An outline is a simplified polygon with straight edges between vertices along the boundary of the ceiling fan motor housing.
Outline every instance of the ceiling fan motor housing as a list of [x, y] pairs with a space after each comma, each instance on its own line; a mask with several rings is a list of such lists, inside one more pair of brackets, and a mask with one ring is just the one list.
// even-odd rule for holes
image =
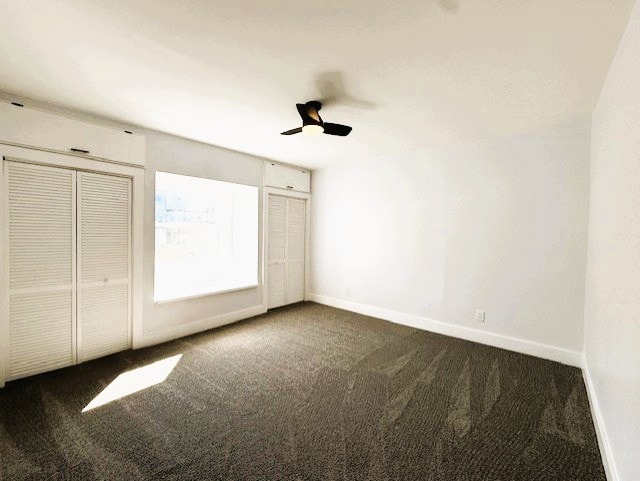
[[303, 122], [303, 126], [310, 125], [314, 125], [323, 126], [323, 122], [318, 112], [321, 108], [321, 103], [318, 101], [310, 101], [303, 105], [303, 109], [306, 115], [302, 115]]

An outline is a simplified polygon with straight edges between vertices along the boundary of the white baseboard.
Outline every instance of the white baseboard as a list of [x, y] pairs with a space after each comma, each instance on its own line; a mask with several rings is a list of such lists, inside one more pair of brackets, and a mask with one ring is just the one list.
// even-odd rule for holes
[[134, 342], [133, 348], [138, 349], [162, 343], [225, 325], [245, 319], [265, 313], [267, 309], [262, 305], [252, 306], [252, 307], [239, 310], [212, 317], [182, 325], [174, 326], [164, 329], [148, 332], [144, 332], [142, 338]]
[[582, 356], [582, 368], [583, 376], [589, 400], [591, 411], [601, 455], [606, 475], [608, 481], [619, 481], [619, 478], [605, 426], [603, 417], [600, 408], [587, 361], [584, 353]]
[[542, 358], [581, 368], [582, 362], [582, 356], [580, 352], [570, 350], [554, 346], [489, 332], [435, 320], [428, 318], [372, 306], [336, 298], [310, 293], [309, 300], [318, 303], [350, 311], [404, 325], [432, 332], [446, 335]]

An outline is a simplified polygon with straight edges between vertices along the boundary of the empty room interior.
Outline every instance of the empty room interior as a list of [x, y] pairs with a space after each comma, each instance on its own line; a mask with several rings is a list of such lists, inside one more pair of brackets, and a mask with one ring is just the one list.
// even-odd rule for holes
[[640, 3], [633, 0], [354, 0], [350, 1], [260, 0], [1, 0], [0, 9], [0, 480], [103, 480], [640, 481]]

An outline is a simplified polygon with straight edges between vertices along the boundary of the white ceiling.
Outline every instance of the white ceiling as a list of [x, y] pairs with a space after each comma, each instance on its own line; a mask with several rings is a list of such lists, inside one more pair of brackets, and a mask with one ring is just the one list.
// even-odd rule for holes
[[[405, 152], [445, 143], [570, 130], [586, 121], [591, 114], [634, 0], [307, 0], [0, 0], [0, 90], [277, 160], [313, 168], [335, 163]], [[279, 132], [301, 124], [294, 104], [321, 97], [329, 83], [341, 98], [321, 111], [325, 121], [348, 124], [355, 128], [349, 137], [279, 136]]]

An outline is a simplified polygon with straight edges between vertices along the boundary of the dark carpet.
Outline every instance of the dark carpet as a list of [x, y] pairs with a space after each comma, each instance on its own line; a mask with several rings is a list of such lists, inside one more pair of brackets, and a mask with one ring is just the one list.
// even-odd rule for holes
[[[425, 332], [310, 303], [286, 307], [240, 323], [140, 351], [130, 351], [69, 368], [9, 383], [0, 393], [0, 480], [458, 480], [462, 481], [605, 480], [580, 370], [553, 362]], [[164, 382], [82, 414], [86, 405], [121, 373], [178, 354], [183, 356]]]

